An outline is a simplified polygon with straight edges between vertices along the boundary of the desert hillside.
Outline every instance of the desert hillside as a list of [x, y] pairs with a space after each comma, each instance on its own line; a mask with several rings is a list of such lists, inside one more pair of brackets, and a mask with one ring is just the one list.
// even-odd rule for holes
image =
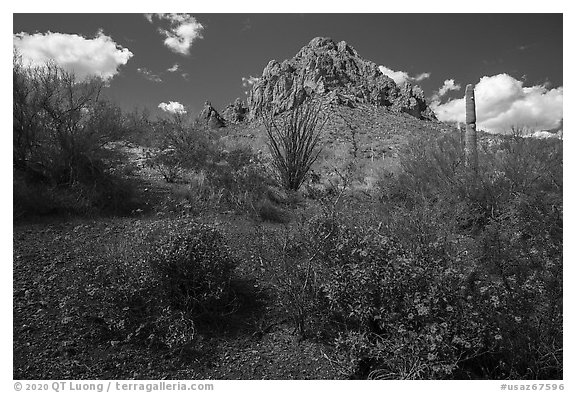
[[[257, 379], [563, 379], [563, 146], [561, 138], [535, 138], [515, 128], [508, 134], [484, 133], [477, 124], [476, 111], [484, 105], [481, 85], [469, 84], [460, 96], [466, 121], [460, 128], [438, 119], [416, 77], [397, 82], [376, 63], [362, 57], [349, 43], [318, 36], [281, 61], [270, 59], [260, 75], [251, 78], [247, 101], [239, 99], [220, 109], [207, 102], [199, 113], [189, 113], [179, 101], [161, 102], [156, 115], [148, 110], [126, 111], [102, 93], [131, 79], [114, 79], [114, 72], [84, 79], [54, 61], [36, 66], [27, 61], [27, 42], [40, 36], [16, 33], [13, 67], [13, 379], [57, 380], [110, 379], [160, 380]], [[157, 74], [140, 66], [132, 74], [162, 90], [163, 78], [203, 85], [196, 75], [180, 74], [180, 62]], [[186, 14], [145, 14], [134, 26], [166, 22], [201, 31], [202, 25]], [[181, 30], [164, 27], [164, 44], [179, 56], [187, 56], [193, 38], [175, 40]], [[132, 52], [114, 47], [116, 58], [130, 59]], [[101, 30], [95, 40], [111, 43]], [[137, 100], [142, 90], [138, 84], [131, 99]], [[190, 56], [195, 66], [205, 60]]]

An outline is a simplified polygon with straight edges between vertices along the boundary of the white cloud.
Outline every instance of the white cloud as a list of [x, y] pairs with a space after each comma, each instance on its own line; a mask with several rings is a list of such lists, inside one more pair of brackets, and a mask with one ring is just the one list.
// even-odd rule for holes
[[430, 77], [430, 73], [421, 73], [415, 77], [411, 76], [406, 72], [402, 71], [395, 71], [387, 67], [381, 65], [378, 67], [381, 73], [389, 77], [394, 80], [397, 85], [402, 85], [408, 82], [417, 81], [421, 81]]
[[[479, 129], [495, 132], [506, 132], [513, 126], [520, 126], [535, 130], [549, 129], [557, 126], [563, 117], [563, 87], [549, 89], [545, 86], [539, 85], [528, 87], [524, 87], [522, 82], [506, 74], [500, 74], [492, 76], [483, 76], [475, 87], [477, 120]], [[432, 108], [435, 112], [439, 120], [465, 122], [465, 115], [464, 98], [449, 101], [443, 104], [432, 102]]]
[[176, 62], [173, 66], [167, 69], [168, 72], [176, 72], [179, 68], [179, 64], [177, 63]]
[[251, 76], [247, 77], [242, 77], [242, 83], [243, 87], [247, 88], [251, 86], [257, 82], [258, 80], [259, 82], [259, 78]]
[[179, 14], [175, 13], [167, 14], [157, 13], [159, 14], [145, 14], [145, 16], [151, 24], [155, 18], [161, 21], [169, 22], [169, 26], [167, 29], [159, 27], [158, 30], [161, 34], [165, 36], [164, 44], [173, 51], [180, 54], [188, 55], [190, 51], [190, 48], [195, 40], [203, 38], [202, 33], [204, 27], [192, 16], [188, 14]]
[[165, 103], [163, 102], [158, 105], [159, 108], [166, 112], [178, 114], [183, 114], [187, 113], [184, 106], [181, 103], [173, 101], [169, 101], [169, 103]]
[[93, 39], [74, 34], [52, 33], [53, 32], [29, 34], [24, 32], [13, 35], [13, 45], [20, 53], [25, 64], [36, 66], [43, 65], [49, 61], [53, 61], [66, 70], [74, 73], [80, 80], [90, 76], [98, 76], [105, 80], [109, 80], [119, 72], [118, 67], [126, 64], [133, 54], [129, 49], [121, 47], [110, 37], [100, 31]]
[[461, 85], [457, 84], [456, 84], [454, 79], [449, 79], [444, 81], [443, 85], [438, 91], [436, 96], [440, 97], [444, 96], [447, 92], [452, 91], [457, 91], [461, 89]]
[[161, 77], [153, 73], [149, 70], [146, 68], [137, 68], [137, 72], [138, 72], [143, 75], [146, 79], [157, 83], [162, 82], [162, 81]]
[[422, 73], [413, 78], [413, 79], [417, 81], [421, 81], [430, 77], [431, 74], [426, 72], [427, 73]]

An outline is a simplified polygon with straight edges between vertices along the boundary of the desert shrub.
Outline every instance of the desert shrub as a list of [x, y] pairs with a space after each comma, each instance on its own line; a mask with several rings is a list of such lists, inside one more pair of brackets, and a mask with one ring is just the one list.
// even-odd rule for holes
[[192, 224], [174, 228], [170, 228], [159, 239], [154, 250], [150, 253], [148, 260], [154, 272], [158, 275], [164, 294], [170, 305], [176, 309], [196, 313], [208, 312], [226, 304], [230, 299], [230, 282], [235, 263], [220, 233], [213, 228], [197, 224]]
[[13, 181], [13, 195], [14, 219], [19, 220], [33, 217], [60, 214], [96, 216], [97, 215], [115, 214], [120, 215], [128, 214], [140, 207], [140, 203], [134, 191], [133, 183], [119, 176], [107, 175], [94, 184], [88, 184], [76, 183], [68, 186], [56, 185], [50, 185], [23, 180], [20, 173], [15, 173]]
[[124, 131], [120, 109], [100, 97], [104, 82], [97, 78], [79, 80], [72, 74], [51, 63], [38, 67], [24, 66], [19, 57], [15, 55], [13, 72], [14, 76], [13, 98], [14, 114], [13, 130], [14, 166], [19, 169], [38, 168], [47, 180], [57, 184], [70, 184], [77, 182], [89, 183], [102, 177], [104, 166], [101, 155], [103, 151], [102, 147], [108, 142], [120, 138]]
[[240, 147], [222, 152], [221, 156], [212, 157], [221, 159], [217, 162], [207, 163], [199, 170], [190, 170], [187, 174], [187, 181], [183, 184], [174, 185], [172, 194], [163, 202], [162, 210], [167, 212], [196, 215], [206, 211], [242, 212], [258, 216], [257, 212], [261, 200], [266, 197], [267, 190], [275, 184], [262, 162], [249, 148]]
[[266, 191], [265, 195], [267, 199], [268, 199], [272, 202], [279, 205], [285, 205], [288, 203], [289, 199], [288, 193], [287, 193], [282, 190], [273, 187], [269, 187]]
[[[505, 138], [484, 145], [480, 152], [478, 172], [471, 176], [462, 167], [457, 136], [445, 135], [434, 141], [415, 141], [405, 149], [399, 171], [381, 178], [382, 202], [388, 212], [379, 231], [350, 227], [337, 223], [324, 223], [319, 228], [339, 228], [317, 246], [322, 263], [331, 267], [323, 288], [338, 319], [346, 321], [346, 327], [336, 342], [342, 358], [358, 375], [380, 378], [561, 378], [562, 371], [562, 180], [561, 144], [548, 141], [538, 141], [522, 138]], [[326, 229], [317, 231], [322, 240]]]
[[307, 177], [311, 167], [317, 159], [321, 149], [318, 145], [322, 129], [328, 119], [323, 112], [323, 102], [309, 99], [293, 108], [288, 114], [280, 114], [276, 119], [274, 110], [264, 117], [264, 124], [267, 132], [269, 149], [272, 156], [272, 162], [281, 183], [288, 190], [298, 190]]
[[267, 279], [275, 289], [278, 303], [286, 313], [294, 324], [295, 330], [301, 337], [312, 337], [326, 339], [334, 336], [340, 327], [338, 318], [334, 319], [335, 311], [329, 312], [330, 304], [325, 285], [337, 261], [333, 260], [344, 250], [348, 250], [347, 255], [351, 252], [352, 241], [346, 241], [350, 229], [334, 219], [321, 215], [305, 221], [297, 221], [291, 226], [285, 226], [281, 233], [269, 234], [265, 236], [261, 226], [256, 227], [261, 240], [257, 251]]
[[141, 202], [136, 194], [136, 189], [133, 181], [124, 177], [117, 175], [107, 175], [93, 185], [86, 187], [86, 192], [91, 206], [95, 213], [100, 212], [116, 214], [126, 214], [130, 213], [134, 210], [141, 207]]
[[226, 208], [251, 213], [254, 208], [265, 195], [270, 186], [274, 186], [275, 184], [264, 162], [248, 147], [244, 147], [240, 146], [232, 149], [224, 155], [223, 161], [207, 168], [206, 173], [207, 180], [212, 187], [219, 189], [222, 193], [222, 205]]
[[[482, 377], [499, 378], [557, 378], [562, 371], [558, 360], [561, 355], [559, 311], [558, 265], [551, 271], [533, 271], [522, 285], [511, 288], [488, 271], [471, 271], [461, 259], [431, 254], [414, 254], [404, 249], [393, 235], [379, 233], [376, 229], [351, 228], [341, 224], [320, 224], [319, 243], [328, 242], [316, 255], [318, 266], [325, 275], [320, 284], [333, 320], [344, 324], [336, 340], [339, 356], [346, 369], [361, 377], [405, 379], [476, 378]], [[513, 282], [521, 282], [514, 275]]]
[[450, 197], [452, 201], [459, 195], [461, 190], [465, 185], [467, 173], [465, 170], [459, 138], [457, 134], [445, 134], [434, 138], [430, 136], [424, 136], [410, 140], [408, 144], [402, 148], [399, 169], [393, 172], [383, 171], [378, 182], [381, 193], [382, 202], [397, 205], [401, 205], [409, 209], [421, 202], [423, 196], [434, 201], [440, 198]]
[[158, 136], [157, 131], [156, 122], [150, 119], [150, 111], [146, 108], [140, 109], [136, 108], [131, 111], [123, 114], [123, 120], [125, 131], [125, 140], [132, 143], [150, 148], [158, 145]]
[[477, 261], [477, 270], [497, 279], [507, 291], [510, 312], [520, 323], [514, 323], [510, 320], [503, 324], [503, 335], [514, 351], [505, 353], [506, 361], [514, 365], [511, 371], [514, 377], [533, 378], [561, 378], [562, 366], [562, 288], [563, 284], [562, 265], [562, 216], [558, 199], [552, 202], [546, 194], [530, 195], [517, 194], [501, 208], [502, 212], [489, 221], [477, 240], [473, 255]]
[[467, 318], [465, 322], [462, 313], [470, 311], [460, 303], [461, 291], [459, 285], [462, 280], [452, 271], [436, 261], [428, 261], [404, 255], [387, 239], [382, 239], [379, 244], [367, 246], [366, 240], [360, 241], [352, 251], [366, 256], [336, 266], [325, 287], [332, 308], [340, 318], [347, 322], [349, 333], [340, 334], [336, 342], [338, 348], [352, 363], [349, 367], [366, 378], [370, 373], [378, 372], [392, 379], [412, 378], [417, 379], [444, 378], [451, 375], [458, 363], [458, 359], [468, 353], [472, 356], [485, 348], [484, 336], [490, 331], [491, 326], [478, 314], [477, 318]]
[[[114, 169], [110, 159], [111, 151], [105, 147], [109, 142], [121, 139], [125, 132], [122, 114], [117, 106], [100, 97], [104, 82], [97, 78], [79, 80], [73, 73], [69, 73], [52, 63], [36, 67], [23, 65], [21, 59], [15, 54], [13, 64], [13, 160], [15, 175], [19, 180], [17, 193], [35, 189], [45, 195], [52, 195], [53, 208], [38, 210], [26, 202], [32, 195], [23, 198], [20, 206], [22, 214], [29, 215], [41, 210], [81, 212], [102, 209], [110, 211], [130, 210], [131, 206], [122, 206], [122, 200], [127, 201], [126, 194], [131, 193], [132, 186], [113, 175]], [[20, 181], [29, 183], [25, 188]], [[66, 206], [67, 200], [72, 205]]]
[[167, 183], [176, 183], [181, 177], [183, 172], [182, 159], [174, 149], [167, 149], [159, 152], [147, 160], [149, 166], [157, 170]]
[[13, 184], [13, 214], [15, 219], [19, 219], [28, 215], [45, 215], [53, 213], [57, 210], [58, 207], [52, 193], [44, 186], [30, 182], [25, 181], [20, 174], [14, 173]]
[[[417, 139], [408, 144], [401, 154], [400, 170], [393, 173], [383, 173], [379, 181], [381, 193], [381, 201], [387, 209], [399, 212], [407, 217], [420, 215], [419, 221], [426, 223], [432, 221], [445, 222], [443, 230], [466, 235], [478, 236], [489, 222], [506, 213], [506, 206], [520, 194], [527, 195], [543, 194], [554, 197], [546, 199], [556, 206], [560, 206], [557, 202], [562, 192], [562, 144], [556, 141], [541, 141], [530, 138], [496, 137], [494, 141], [489, 140], [482, 143], [479, 153], [479, 167], [477, 173], [472, 174], [463, 166], [462, 153], [458, 134], [444, 134], [434, 139]], [[428, 210], [427, 217], [422, 216], [423, 210]]]
[[213, 317], [232, 312], [238, 304], [230, 288], [233, 272], [234, 262], [219, 233], [213, 228], [195, 223], [187, 219], [169, 219], [156, 220], [98, 221], [108, 241], [102, 242], [100, 237], [95, 238], [83, 236], [83, 225], [74, 228], [75, 236], [71, 237], [72, 246], [71, 256], [86, 261], [67, 270], [61, 284], [67, 288], [66, 297], [62, 301], [70, 315], [83, 316], [74, 320], [86, 320], [90, 326], [103, 328], [94, 329], [91, 341], [114, 341], [141, 349], [167, 350], [174, 354], [185, 355], [194, 349], [196, 334], [199, 325]]
[[259, 217], [262, 221], [266, 221], [274, 223], [280, 223], [284, 224], [290, 222], [290, 217], [288, 212], [284, 209], [276, 205], [268, 199], [263, 199], [257, 203], [255, 207]]
[[[81, 344], [91, 348], [102, 345], [106, 348], [117, 345], [129, 346], [138, 350], [159, 349], [179, 352], [194, 343], [196, 329], [195, 315], [171, 304], [165, 296], [163, 281], [151, 267], [147, 257], [154, 250], [158, 240], [168, 231], [180, 225], [184, 226], [186, 222], [170, 220], [136, 220], [115, 218], [100, 220], [86, 224], [82, 222], [70, 225], [64, 240], [55, 238], [56, 242], [67, 242], [66, 254], [58, 256], [59, 260], [83, 261], [80, 263], [71, 263], [61, 270], [58, 278], [50, 281], [51, 288], [61, 294], [56, 312], [60, 313], [63, 332], [73, 328], [79, 340], [86, 340]], [[95, 231], [101, 232], [95, 237]]]
[[291, 230], [286, 226], [283, 232], [265, 235], [261, 226], [257, 226], [257, 233], [260, 239], [257, 251], [266, 280], [275, 289], [276, 297], [276, 302], [294, 325], [294, 332], [302, 338], [314, 336], [320, 338], [326, 334], [327, 326], [326, 301], [320, 286], [322, 275], [316, 260], [313, 256], [314, 252], [309, 246], [307, 228], [299, 226]]
[[159, 151], [148, 159], [148, 164], [160, 172], [167, 182], [172, 183], [180, 179], [184, 171], [191, 170], [202, 170], [220, 160], [221, 153], [210, 130], [202, 126], [187, 114], [175, 113], [170, 117], [159, 119], [153, 126], [157, 136], [155, 144]]
[[237, 171], [249, 166], [251, 164], [259, 161], [257, 156], [249, 146], [244, 146], [240, 145], [233, 148], [225, 155], [225, 159], [232, 172], [233, 171]]
[[224, 194], [224, 190], [213, 186], [206, 178], [204, 172], [201, 172], [190, 179], [189, 183], [175, 185], [170, 194], [165, 197], [157, 208], [159, 212], [182, 216], [186, 215], [194, 217], [206, 212], [221, 210], [222, 206], [221, 202]]
[[153, 322], [151, 332], [146, 339], [148, 346], [165, 347], [171, 350], [182, 350], [192, 343], [195, 337], [196, 330], [194, 321], [190, 315], [182, 311], [176, 310], [172, 307], [168, 306], [160, 310]]
[[[384, 226], [390, 233], [394, 233], [397, 240], [403, 248], [415, 255], [436, 255], [440, 257], [451, 255], [456, 252], [455, 247], [459, 239], [458, 235], [455, 231], [459, 223], [458, 217], [467, 206], [458, 201], [440, 199], [433, 203], [428, 198], [421, 198], [411, 209], [401, 205], [390, 207], [387, 215], [383, 220]], [[419, 200], [414, 197], [414, 201]]]

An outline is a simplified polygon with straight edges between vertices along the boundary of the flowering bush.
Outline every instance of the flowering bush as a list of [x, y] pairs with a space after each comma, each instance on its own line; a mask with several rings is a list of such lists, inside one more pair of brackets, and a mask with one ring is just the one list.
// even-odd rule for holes
[[322, 238], [324, 246], [318, 246], [322, 263], [330, 267], [324, 287], [333, 315], [347, 325], [337, 339], [342, 361], [359, 376], [377, 378], [547, 378], [562, 378], [562, 214], [561, 145], [549, 141], [509, 140], [484, 146], [481, 151], [479, 172], [474, 175], [467, 174], [462, 166], [459, 145], [448, 135], [428, 144], [417, 141], [408, 147], [402, 159], [401, 171], [381, 179], [382, 201], [388, 212], [379, 231], [338, 225], [337, 236]]
[[[342, 358], [349, 368], [366, 376], [397, 379], [410, 378], [426, 379], [484, 377], [500, 378], [519, 377], [535, 378], [556, 376], [561, 366], [554, 359], [553, 352], [559, 348], [553, 341], [561, 336], [559, 331], [552, 331], [554, 324], [544, 319], [551, 315], [558, 319], [560, 310], [550, 303], [551, 293], [545, 289], [549, 273], [532, 273], [522, 286], [510, 291], [504, 281], [487, 272], [471, 271], [462, 261], [416, 256], [403, 250], [393, 238], [381, 235], [375, 230], [355, 230], [341, 225], [338, 245], [330, 253], [322, 255], [324, 264], [330, 266], [323, 287], [334, 319], [345, 322], [346, 327], [339, 336], [336, 343]], [[548, 329], [546, 333], [538, 332], [544, 325]], [[540, 354], [535, 348], [547, 351]]]
[[224, 302], [230, 294], [230, 283], [235, 263], [220, 233], [213, 228], [203, 225], [191, 223], [175, 227], [169, 227], [165, 233], [159, 239], [155, 248], [149, 255], [149, 263], [153, 270], [158, 276], [165, 294], [175, 309], [196, 312], [208, 311]]

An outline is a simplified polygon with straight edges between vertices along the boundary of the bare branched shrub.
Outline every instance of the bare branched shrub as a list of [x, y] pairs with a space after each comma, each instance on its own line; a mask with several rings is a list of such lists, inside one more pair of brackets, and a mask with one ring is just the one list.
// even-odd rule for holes
[[273, 110], [264, 116], [264, 122], [268, 137], [268, 144], [272, 157], [272, 161], [282, 184], [287, 190], [298, 190], [307, 177], [311, 167], [318, 157], [321, 150], [318, 145], [322, 130], [328, 119], [324, 111], [324, 104], [321, 100], [309, 99], [285, 114], [281, 114], [275, 117]]
[[195, 121], [190, 115], [183, 113], [174, 113], [168, 117], [160, 119], [153, 124], [157, 137], [156, 145], [161, 150], [147, 162], [155, 169], [170, 183], [176, 182], [186, 170], [200, 170], [213, 165], [219, 158], [219, 149], [212, 137], [209, 130]]
[[[125, 134], [125, 119], [119, 107], [102, 97], [101, 92], [105, 85], [102, 79], [95, 77], [81, 79], [52, 62], [37, 66], [25, 64], [16, 51], [13, 57], [13, 155], [14, 181], [14, 199], [18, 206], [18, 217], [23, 215], [63, 211], [84, 214], [104, 210], [128, 213], [133, 207], [133, 189], [131, 183], [121, 176], [115, 166], [122, 153], [109, 148], [109, 143], [123, 139]], [[37, 210], [34, 202], [38, 195], [44, 196], [44, 208]]]
[[[283, 231], [278, 233], [266, 233], [263, 226], [259, 224], [255, 228], [259, 240], [256, 252], [263, 270], [269, 278], [269, 282], [274, 288], [278, 295], [277, 301], [294, 325], [294, 333], [303, 338], [322, 333], [318, 328], [324, 315], [327, 306], [321, 291], [320, 282], [322, 275], [316, 260], [317, 255], [324, 250], [312, 248], [317, 244], [309, 244], [310, 233], [305, 226], [297, 225], [295, 230], [285, 226]], [[324, 239], [331, 235], [330, 230], [324, 234]]]
[[17, 169], [35, 170], [56, 184], [72, 184], [76, 182], [90, 182], [101, 177], [103, 169], [100, 160], [103, 146], [110, 141], [119, 139], [123, 131], [122, 122], [122, 115], [118, 107], [102, 99], [100, 95], [105, 82], [96, 77], [83, 80], [78, 79], [74, 74], [66, 71], [54, 63], [48, 63], [42, 66], [25, 66], [16, 52], [13, 59], [13, 140], [14, 164]]

